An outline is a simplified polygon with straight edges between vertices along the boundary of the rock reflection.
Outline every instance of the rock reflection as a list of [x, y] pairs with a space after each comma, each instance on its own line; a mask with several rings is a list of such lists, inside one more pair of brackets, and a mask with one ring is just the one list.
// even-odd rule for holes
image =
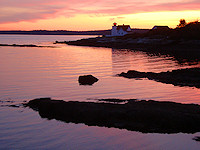
[[[148, 72], [160, 72], [179, 69], [186, 68], [200, 67], [200, 52], [196, 49], [185, 49], [177, 51], [172, 50], [172, 49], [160, 51], [158, 53], [155, 49], [155, 52], [149, 52], [148, 50], [144, 51], [138, 51], [127, 49], [112, 49], [112, 60], [113, 70], [118, 70], [118, 68], [124, 68], [124, 71], [131, 70], [143, 71]], [[113, 73], [117, 73], [116, 71]]]

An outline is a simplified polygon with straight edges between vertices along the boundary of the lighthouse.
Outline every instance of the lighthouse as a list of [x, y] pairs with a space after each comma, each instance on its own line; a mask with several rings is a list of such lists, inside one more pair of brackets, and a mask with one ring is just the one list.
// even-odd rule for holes
[[117, 23], [113, 23], [112, 29], [111, 32], [112, 37], [113, 36], [117, 36]]

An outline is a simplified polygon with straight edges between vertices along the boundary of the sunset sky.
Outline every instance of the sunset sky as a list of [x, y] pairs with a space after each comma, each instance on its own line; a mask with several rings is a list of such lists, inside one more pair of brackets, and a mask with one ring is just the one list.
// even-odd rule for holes
[[195, 21], [200, 18], [200, 0], [155, 0], [151, 1], [147, 0], [131, 0], [127, 1], [119, 0], [0, 0], [0, 30], [68, 30], [99, 30], [110, 29], [113, 22], [117, 22], [119, 24], [126, 24], [131, 25], [132, 28], [151, 28], [155, 25], [167, 25], [172, 28], [176, 26], [179, 22], [179, 20], [183, 18], [187, 21]]

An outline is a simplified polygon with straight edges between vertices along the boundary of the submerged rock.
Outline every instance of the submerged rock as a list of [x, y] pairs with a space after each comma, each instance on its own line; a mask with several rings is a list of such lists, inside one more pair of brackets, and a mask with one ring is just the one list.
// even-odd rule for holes
[[143, 100], [140, 101], [136, 100], [131, 100], [124, 104], [101, 103], [87, 102], [75, 102], [77, 101], [66, 102], [62, 100], [52, 100], [49, 98], [43, 98], [41, 99], [36, 99], [32, 100], [25, 104], [27, 106], [39, 112], [39, 113], [42, 118], [55, 119], [67, 122], [79, 123], [83, 123], [87, 125], [98, 126], [113, 127], [135, 131], [138, 131], [146, 133], [176, 133], [180, 132], [187, 133], [194, 133], [200, 131], [200, 106], [195, 104], [184, 104], [172, 102], [160, 102], [151, 100], [147, 101]]
[[164, 72], [159, 73], [147, 72], [139, 72], [134, 70], [130, 70], [126, 73], [122, 72], [122, 73], [118, 75], [121, 76], [128, 78], [148, 78], [149, 80], [153, 80], [164, 83], [176, 85], [174, 86], [187, 86], [200, 88], [200, 68], [190, 68], [188, 69], [181, 69]]
[[91, 85], [98, 81], [99, 80], [95, 77], [91, 75], [86, 75], [82, 76], [79, 76], [79, 79], [78, 80], [80, 85]]

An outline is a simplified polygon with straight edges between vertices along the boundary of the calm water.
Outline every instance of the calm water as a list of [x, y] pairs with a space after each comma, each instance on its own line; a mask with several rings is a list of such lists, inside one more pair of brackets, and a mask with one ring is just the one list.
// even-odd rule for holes
[[[69, 124], [53, 120], [40, 119], [38, 113], [26, 108], [13, 108], [4, 106], [12, 103], [17, 104], [27, 100], [42, 97], [51, 97], [57, 99], [62, 99], [68, 101], [90, 101], [99, 98], [123, 98], [152, 99], [160, 101], [172, 101], [186, 103], [195, 103], [200, 104], [200, 89], [188, 87], [180, 87], [147, 80], [148, 79], [141, 80], [127, 79], [115, 76], [116, 74], [130, 70], [158, 72], [190, 67], [200, 67], [200, 61], [196, 59], [189, 61], [183, 57], [183, 64], [173, 56], [160, 55], [151, 54], [137, 51], [121, 50], [106, 48], [80, 47], [76, 46], [56, 45], [56, 48], [0, 47], [0, 102], [2, 107], [0, 107], [0, 149], [200, 149], [200, 143], [193, 141], [192, 138], [196, 135], [200, 136], [200, 133], [192, 134], [144, 134], [136, 132], [112, 128], [94, 127], [89, 127], [83, 124]], [[54, 36], [18, 35], [0, 35], [0, 43], [11, 44], [26, 44], [51, 45], [55, 41], [65, 41], [91, 37], [92, 36], [68, 36], [64, 35]], [[91, 74], [99, 78], [99, 81], [92, 86], [79, 86], [77, 80], [79, 75], [84, 75]]]

